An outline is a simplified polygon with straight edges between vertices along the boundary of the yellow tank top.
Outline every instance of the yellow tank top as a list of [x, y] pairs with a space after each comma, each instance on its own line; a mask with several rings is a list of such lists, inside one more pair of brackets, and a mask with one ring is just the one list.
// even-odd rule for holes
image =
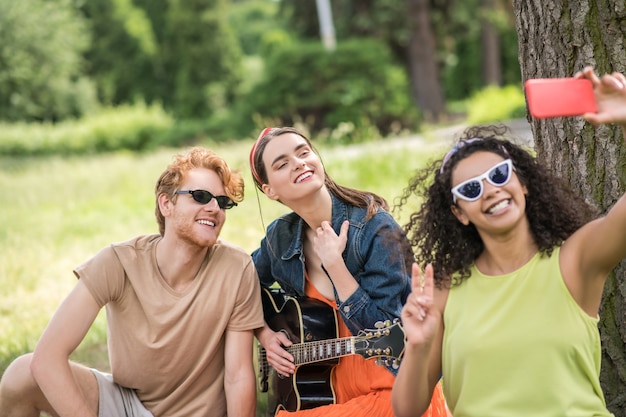
[[442, 364], [444, 394], [454, 417], [496, 417], [613, 416], [607, 410], [599, 382], [601, 352], [597, 318], [592, 318], [581, 309], [572, 297], [563, 280], [559, 265], [559, 248], [555, 248], [551, 257], [534, 256], [526, 265], [514, 272], [500, 276], [486, 276], [473, 267], [469, 279], [450, 290], [444, 314], [444, 332]]

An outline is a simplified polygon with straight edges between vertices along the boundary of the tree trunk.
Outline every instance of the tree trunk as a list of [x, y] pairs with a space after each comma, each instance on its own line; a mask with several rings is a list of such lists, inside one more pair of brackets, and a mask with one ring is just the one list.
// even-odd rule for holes
[[[624, 0], [579, 0], [566, 2], [557, 0], [514, 0], [522, 80], [535, 78], [568, 77], [588, 65], [594, 66], [599, 74], [626, 71], [626, 25], [626, 8]], [[533, 120], [529, 117], [539, 159], [547, 162], [583, 195], [603, 212], [610, 208], [624, 192], [626, 187], [626, 148], [619, 128], [612, 126], [602, 126], [595, 128], [578, 117]], [[622, 261], [607, 280], [602, 301], [599, 326], [602, 343], [602, 365], [600, 378], [609, 410], [617, 417], [626, 417], [626, 262]]]
[[437, 63], [435, 35], [431, 21], [430, 0], [408, 0], [408, 7], [410, 23], [409, 62], [411, 84], [414, 100], [419, 108], [424, 112], [425, 118], [429, 121], [437, 121], [444, 115], [445, 105], [441, 85], [438, 77], [439, 71]]
[[481, 0], [481, 35], [482, 65], [483, 81], [485, 85], [489, 85], [502, 86], [502, 72], [500, 44], [499, 34], [497, 29], [491, 20], [490, 13], [494, 13], [495, 8], [495, 4], [494, 0]]

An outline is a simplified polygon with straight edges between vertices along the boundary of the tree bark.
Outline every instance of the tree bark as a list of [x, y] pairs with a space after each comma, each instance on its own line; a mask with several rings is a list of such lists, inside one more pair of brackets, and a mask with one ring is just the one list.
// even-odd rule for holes
[[[588, 65], [594, 66], [599, 74], [626, 70], [626, 6], [624, 0], [514, 0], [522, 80], [537, 78], [568, 77]], [[626, 148], [620, 129], [614, 126], [595, 127], [578, 117], [533, 120], [528, 116], [534, 138], [538, 158], [548, 163], [577, 190], [604, 213], [611, 207], [624, 192], [626, 187]], [[602, 345], [602, 363], [600, 379], [609, 410], [617, 417], [626, 417], [626, 262], [622, 261], [607, 280], [604, 291], [599, 323]]]
[[413, 97], [417, 105], [424, 113], [426, 120], [431, 121], [437, 121], [444, 115], [445, 105], [441, 84], [439, 80], [439, 72], [437, 61], [435, 35], [432, 23], [429, 0], [408, 0], [408, 7], [410, 23], [409, 60], [410, 75]]

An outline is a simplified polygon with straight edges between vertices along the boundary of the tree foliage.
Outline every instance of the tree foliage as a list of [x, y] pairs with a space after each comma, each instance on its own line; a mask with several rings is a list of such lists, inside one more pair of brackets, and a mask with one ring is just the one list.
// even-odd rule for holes
[[83, 63], [82, 54], [89, 45], [90, 37], [86, 27], [86, 22], [73, 6], [70, 0], [0, 0], [0, 117], [7, 121], [24, 120], [56, 120], [67, 117], [80, 115], [94, 108], [96, 102], [93, 86], [83, 74]]
[[231, 10], [229, 14], [229, 22], [236, 34], [243, 53], [248, 56], [257, 55], [261, 53], [263, 47], [264, 37], [270, 32], [276, 30], [283, 31], [285, 27], [282, 21], [277, 14], [278, 6], [277, 2], [262, 0], [232, 0]]
[[[483, 0], [430, 0], [430, 8], [434, 36], [437, 42], [437, 66], [447, 99], [463, 99], [485, 86], [481, 57], [481, 37], [484, 19], [488, 19], [496, 29], [501, 42], [498, 53], [501, 57], [503, 85], [520, 81], [519, 65], [517, 59], [517, 35], [515, 31], [511, 6], [507, 0], [491, 0], [495, 7], [487, 9], [483, 4]], [[393, 54], [395, 61], [409, 70], [409, 60], [410, 22], [407, 13], [407, 1], [389, 0], [333, 0], [332, 5], [334, 21], [338, 42], [348, 38], [361, 37], [374, 38], [385, 42]], [[306, 39], [319, 38], [319, 26], [314, 2], [305, 2], [297, 0], [282, 0], [280, 12], [289, 22], [293, 32]]]
[[228, 25], [227, 13], [225, 0], [170, 0], [166, 20], [166, 42], [164, 48], [166, 67], [173, 82], [172, 106], [178, 116], [185, 117], [201, 117], [209, 115], [214, 110], [225, 107], [232, 103], [237, 93], [237, 86], [241, 78], [241, 50], [232, 30]]
[[[248, 106], [251, 99], [248, 95], [257, 81], [261, 79], [272, 50], [302, 41], [320, 42], [316, 2], [295, 0], [96, 0], [0, 0], [0, 92], [4, 100], [0, 117], [10, 120], [58, 120], [90, 111], [96, 103], [93, 84], [96, 88], [98, 101], [107, 106], [141, 102], [156, 103], [180, 119], [210, 120], [211, 129], [223, 124], [217, 131], [232, 130], [228, 123], [239, 123], [235, 113]], [[446, 99], [465, 99], [483, 86], [480, 40], [481, 24], [486, 19], [498, 29], [501, 47], [503, 82], [510, 83], [518, 81], [520, 73], [516, 69], [516, 46], [507, 14], [506, 0], [428, 0], [432, 16], [436, 52], [429, 55], [434, 62], [429, 67], [412, 65], [416, 54], [409, 51], [409, 43], [420, 44], [413, 36], [407, 1], [389, 0], [332, 0], [334, 26], [339, 45], [351, 39], [372, 39], [385, 44], [391, 73], [395, 75], [399, 67], [412, 82], [405, 86], [410, 94], [415, 79], [427, 80], [420, 85], [443, 84]], [[439, 94], [414, 98], [413, 102], [425, 109]], [[336, 108], [334, 115], [348, 114], [347, 109]], [[498, 5], [485, 12], [485, 2]], [[365, 113], [371, 114], [368, 105], [364, 105]], [[355, 79], [365, 76], [356, 72]], [[362, 73], [366, 68], [355, 68]]]
[[150, 101], [159, 97], [158, 91], [153, 89], [156, 68], [158, 61], [158, 46], [152, 28], [152, 24], [144, 10], [134, 5], [132, 0], [89, 0], [82, 3], [81, 10], [88, 20], [92, 41], [85, 55], [88, 64], [86, 73], [96, 81], [100, 100], [106, 105], [117, 105], [134, 101], [140, 97]]
[[179, 117], [185, 118], [206, 117], [212, 113], [229, 105], [237, 94], [237, 85], [241, 77], [241, 50], [227, 20], [227, 3], [223, 0], [157, 0], [153, 1], [137, 0], [91, 0], [83, 3], [82, 9], [90, 21], [94, 41], [87, 54], [90, 74], [96, 79], [100, 96], [103, 102], [116, 105], [143, 99], [149, 102], [158, 101]]
[[343, 122], [351, 123], [357, 127], [372, 123], [383, 134], [402, 128], [415, 128], [419, 120], [419, 116], [410, 99], [406, 74], [398, 66], [393, 64], [389, 50], [384, 43], [372, 40], [354, 40], [342, 42], [333, 53], [326, 51], [320, 42], [294, 42], [276, 48], [267, 58], [264, 78], [249, 95], [251, 111], [259, 118], [268, 121], [273, 125], [291, 125], [302, 120], [315, 132], [325, 128], [334, 128]]

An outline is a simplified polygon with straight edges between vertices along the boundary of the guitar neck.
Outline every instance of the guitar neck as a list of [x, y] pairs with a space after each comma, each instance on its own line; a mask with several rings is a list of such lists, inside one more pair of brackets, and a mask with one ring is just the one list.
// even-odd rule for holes
[[[294, 365], [300, 365], [329, 360], [345, 356], [357, 354], [367, 359], [376, 358], [378, 365], [392, 366], [397, 369], [404, 352], [405, 333], [398, 321], [392, 325], [383, 323], [375, 329], [367, 329], [362, 331], [356, 336], [341, 338], [327, 339], [294, 344], [285, 349], [294, 357]], [[258, 344], [259, 386], [262, 392], [267, 392], [270, 366], [267, 360], [267, 353], [260, 343]]]
[[341, 357], [356, 354], [354, 345], [355, 337], [347, 337], [343, 338], [338, 338], [294, 344], [285, 349], [294, 356], [294, 364], [297, 365], [312, 363]]

